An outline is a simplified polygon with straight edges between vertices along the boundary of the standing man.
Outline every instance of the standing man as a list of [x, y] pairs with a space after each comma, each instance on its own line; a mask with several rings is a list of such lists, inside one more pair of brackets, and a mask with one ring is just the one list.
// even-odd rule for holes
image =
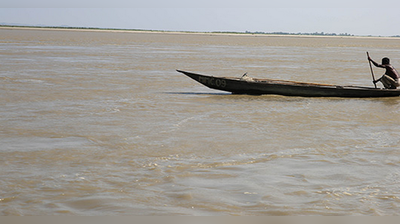
[[372, 62], [376, 67], [385, 68], [386, 70], [385, 74], [382, 77], [375, 81], [373, 82], [376, 83], [380, 81], [382, 83], [386, 89], [395, 89], [400, 86], [399, 80], [400, 76], [396, 69], [390, 64], [390, 59], [386, 57], [382, 59], [382, 64], [378, 64], [378, 63], [374, 61], [368, 56], [368, 60]]

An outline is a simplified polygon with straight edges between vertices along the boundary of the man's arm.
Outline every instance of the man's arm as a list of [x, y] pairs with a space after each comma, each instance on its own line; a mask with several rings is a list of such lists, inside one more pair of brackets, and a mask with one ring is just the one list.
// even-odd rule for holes
[[379, 64], [373, 60], [369, 57], [368, 58], [369, 62], [370, 61], [377, 67], [385, 68], [385, 66], [384, 66], [380, 64]]

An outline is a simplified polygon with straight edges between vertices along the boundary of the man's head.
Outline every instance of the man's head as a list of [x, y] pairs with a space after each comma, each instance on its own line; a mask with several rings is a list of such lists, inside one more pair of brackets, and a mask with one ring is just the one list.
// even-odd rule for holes
[[383, 65], [390, 64], [390, 59], [386, 57], [384, 58], [382, 58], [382, 63]]

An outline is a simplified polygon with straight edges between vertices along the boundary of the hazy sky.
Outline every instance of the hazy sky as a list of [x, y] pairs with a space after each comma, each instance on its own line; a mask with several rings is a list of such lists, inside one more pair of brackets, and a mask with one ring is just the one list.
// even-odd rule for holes
[[132, 0], [71, 0], [67, 1], [47, 0], [15, 0], [0, 2], [0, 24], [44, 25], [49, 26], [68, 26], [114, 28], [140, 29], [186, 31], [230, 31], [299, 32], [348, 33], [358, 35], [378, 35], [385, 36], [400, 35], [400, 0], [386, 0], [384, 6], [380, 0], [337, 0], [333, 1], [319, 0], [277, 0], [273, 1], [263, 0], [203, 0], [199, 1], [185, 0], [146, 0], [142, 1]]

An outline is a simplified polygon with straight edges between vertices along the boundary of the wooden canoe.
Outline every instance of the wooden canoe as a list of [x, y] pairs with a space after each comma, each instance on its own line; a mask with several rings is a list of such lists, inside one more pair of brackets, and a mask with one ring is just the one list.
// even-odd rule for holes
[[400, 95], [400, 90], [396, 89], [382, 89], [369, 87], [349, 86], [343, 86], [324, 84], [307, 83], [299, 82], [278, 80], [249, 78], [244, 77], [240, 78], [228, 77], [217, 77], [206, 75], [204, 75], [178, 70], [177, 71], [210, 88], [223, 91], [230, 92], [234, 94], [241, 94], [258, 95], [269, 94], [289, 96], [316, 97], [343, 97], [356, 98], [379, 97], [394, 97]]

